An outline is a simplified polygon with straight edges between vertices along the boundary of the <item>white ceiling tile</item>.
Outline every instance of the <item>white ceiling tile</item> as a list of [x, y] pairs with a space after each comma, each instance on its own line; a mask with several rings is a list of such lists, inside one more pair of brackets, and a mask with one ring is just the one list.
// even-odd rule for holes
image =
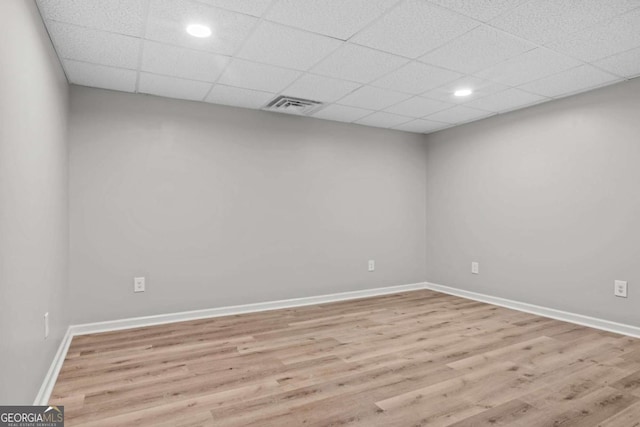
[[506, 13], [491, 21], [492, 25], [537, 43], [544, 44], [552, 41], [638, 7], [638, 0], [536, 0], [530, 1], [511, 11]]
[[482, 118], [489, 117], [495, 113], [459, 105], [446, 110], [441, 111], [426, 117], [429, 121], [430, 120], [454, 124], [463, 123]]
[[340, 100], [339, 101], [340, 104], [374, 110], [380, 110], [409, 98], [409, 95], [393, 91], [369, 86], [363, 86]]
[[[471, 76], [466, 76], [446, 84], [440, 87], [424, 93], [423, 96], [433, 99], [456, 104], [463, 104], [482, 97], [508, 89], [508, 86], [486, 80], [481, 79]], [[465, 97], [458, 97], [454, 96], [455, 91], [462, 89], [469, 89], [474, 92], [470, 95]]]
[[408, 62], [406, 59], [393, 55], [381, 52], [371, 49], [347, 43], [333, 53], [313, 68], [313, 72], [319, 74], [364, 83], [368, 83], [375, 79], [396, 69]]
[[63, 62], [65, 71], [70, 82], [74, 84], [128, 92], [134, 92], [136, 83], [137, 75], [137, 71], [109, 67], [81, 62], [66, 60]]
[[417, 119], [412, 121], [401, 124], [393, 127], [393, 129], [417, 133], [426, 133], [435, 131], [449, 126], [449, 124], [427, 120], [421, 119]]
[[198, 0], [211, 5], [229, 10], [259, 17], [266, 11], [269, 5], [274, 0]]
[[451, 107], [451, 104], [450, 104], [417, 96], [385, 109], [385, 111], [414, 118], [419, 118]]
[[137, 69], [140, 49], [140, 39], [128, 36], [99, 31], [68, 24], [49, 22], [48, 27], [51, 36], [56, 42], [58, 57], [122, 68]]
[[145, 10], [148, 0], [38, 0], [38, 5], [42, 15], [46, 19], [75, 24], [90, 28], [140, 37], [143, 33]]
[[182, 79], [146, 73], [140, 73], [138, 92], [173, 98], [202, 101], [205, 96], [211, 87], [211, 84], [203, 82]]
[[516, 108], [530, 105], [548, 100], [549, 99], [543, 97], [516, 89], [511, 88], [501, 92], [494, 94], [469, 102], [465, 106], [493, 112], [505, 112]]
[[206, 102], [220, 104], [229, 105], [238, 107], [258, 109], [262, 107], [272, 99], [275, 97], [275, 94], [259, 91], [222, 85], [219, 84], [214, 86], [212, 90], [206, 99]]
[[501, 63], [475, 74], [477, 77], [493, 81], [511, 86], [515, 86], [543, 78], [580, 65], [580, 62], [576, 60], [544, 48], [538, 48]]
[[536, 45], [496, 29], [482, 25], [422, 57], [421, 61], [465, 73], [473, 73], [501, 62], [533, 49]]
[[218, 82], [226, 85], [270, 92], [277, 93], [289, 85], [302, 74], [296, 71], [277, 67], [269, 65], [260, 64], [238, 59], [234, 59], [222, 75]]
[[373, 111], [354, 107], [332, 104], [313, 114], [313, 117], [329, 120], [332, 120], [346, 122], [352, 122], [372, 113]]
[[323, 102], [332, 102], [344, 96], [358, 88], [361, 84], [310, 74], [305, 74], [290, 86], [283, 91], [287, 95], [302, 98], [310, 99]]
[[354, 34], [383, 13], [399, 0], [278, 0], [266, 16], [270, 20], [344, 40], [348, 39]]
[[583, 65], [543, 79], [520, 86], [519, 88], [533, 93], [548, 97], [558, 97], [591, 89], [616, 82], [622, 79], [589, 65]]
[[376, 127], [387, 128], [393, 127], [412, 120], [411, 118], [406, 117], [394, 114], [383, 112], [377, 112], [356, 121], [355, 123], [368, 126], [372, 126]]
[[570, 35], [563, 39], [550, 44], [549, 47], [556, 50], [581, 59], [588, 62], [595, 61], [633, 48], [640, 47], [640, 8], [633, 11], [587, 29]]
[[440, 46], [477, 26], [478, 22], [423, 0], [407, 0], [383, 16], [373, 24], [357, 34], [352, 38], [352, 42], [411, 58], [416, 58], [435, 48]]
[[441, 0], [428, 0], [432, 3], [434, 3], [475, 19], [482, 21], [488, 21], [530, 0]]
[[178, 47], [170, 46], [150, 41], [145, 41], [143, 51], [141, 70], [154, 73], [201, 81], [212, 82], [216, 80], [229, 62], [230, 58], [225, 56], [202, 51], [197, 51]]
[[[258, 109], [279, 93], [331, 103], [313, 115], [319, 118], [351, 122], [360, 119], [367, 124], [423, 133], [444, 125], [438, 122], [458, 123], [483, 117], [488, 112], [503, 112], [590, 89], [640, 75], [640, 0], [198, 0], [36, 0], [71, 83], [132, 92], [138, 91], [177, 98], [205, 101]], [[195, 22], [212, 27], [213, 37], [201, 39], [186, 34], [186, 26]], [[474, 89], [471, 97], [454, 98], [453, 92], [463, 87]]]
[[307, 70], [340, 46], [342, 42], [328, 37], [294, 29], [265, 21], [261, 23], [245, 43], [238, 55], [239, 57], [283, 67], [301, 70]]
[[452, 71], [446, 70], [417, 62], [412, 62], [372, 83], [373, 85], [413, 94], [420, 94], [428, 90], [460, 78], [462, 74]]
[[[233, 54], [245, 39], [258, 21], [257, 18], [229, 11], [216, 8], [191, 0], [151, 0], [147, 27], [146, 38], [153, 40], [175, 45], [229, 55]], [[186, 26], [195, 23], [209, 26], [213, 33], [211, 37], [205, 38], [197, 38], [189, 35], [186, 31]]]
[[593, 63], [597, 66], [618, 75], [628, 78], [636, 77], [640, 75], [640, 48], [636, 48], [631, 50], [614, 55]]

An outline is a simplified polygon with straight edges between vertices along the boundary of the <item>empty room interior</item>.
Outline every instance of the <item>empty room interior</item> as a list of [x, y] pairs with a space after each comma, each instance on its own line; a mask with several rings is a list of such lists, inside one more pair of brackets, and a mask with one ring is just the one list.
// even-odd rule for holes
[[318, 426], [519, 426], [638, 427], [640, 416], [640, 0], [0, 0], [0, 425], [22, 426], [27, 413], [53, 414], [69, 426]]

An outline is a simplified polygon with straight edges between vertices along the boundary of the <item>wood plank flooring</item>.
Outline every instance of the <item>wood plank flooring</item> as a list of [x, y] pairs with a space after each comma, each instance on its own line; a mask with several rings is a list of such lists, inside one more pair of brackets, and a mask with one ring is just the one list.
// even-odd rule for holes
[[65, 405], [67, 426], [368, 426], [564, 426], [640, 427], [640, 340], [421, 289], [406, 293], [320, 305], [178, 323], [74, 337], [51, 398], [51, 404]]

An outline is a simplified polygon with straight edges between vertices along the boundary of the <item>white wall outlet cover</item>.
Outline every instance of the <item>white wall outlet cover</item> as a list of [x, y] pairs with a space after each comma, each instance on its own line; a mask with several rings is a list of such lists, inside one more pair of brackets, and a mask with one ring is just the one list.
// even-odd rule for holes
[[627, 298], [627, 292], [628, 290], [627, 281], [625, 281], [615, 280], [614, 285], [614, 292], [615, 296], [620, 297]]
[[44, 338], [46, 339], [48, 338], [50, 329], [49, 328], [49, 314], [47, 311], [44, 315]]
[[371, 272], [375, 270], [375, 260], [369, 260], [368, 263], [368, 271]]
[[477, 262], [472, 262], [471, 267], [471, 272], [474, 274], [479, 274], [479, 263]]
[[145, 290], [145, 277], [135, 277], [134, 280], [134, 292], [144, 292]]

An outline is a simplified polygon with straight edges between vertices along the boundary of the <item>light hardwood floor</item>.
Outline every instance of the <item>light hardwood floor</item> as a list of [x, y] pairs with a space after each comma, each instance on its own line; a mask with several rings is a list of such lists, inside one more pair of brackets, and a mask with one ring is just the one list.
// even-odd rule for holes
[[51, 404], [65, 405], [67, 426], [368, 426], [590, 426], [623, 427], [640, 426], [640, 340], [425, 290], [329, 304], [217, 318], [75, 337], [72, 343], [53, 392]]

